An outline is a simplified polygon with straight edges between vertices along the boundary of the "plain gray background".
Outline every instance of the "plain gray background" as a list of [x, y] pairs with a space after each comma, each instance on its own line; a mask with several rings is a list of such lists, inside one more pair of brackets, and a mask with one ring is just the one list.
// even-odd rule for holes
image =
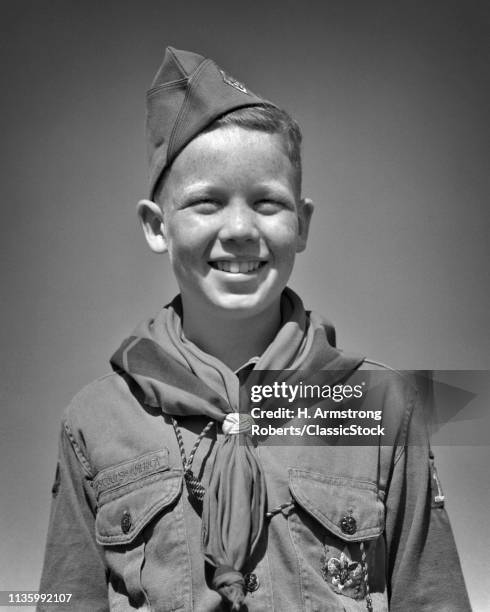
[[[154, 312], [174, 295], [176, 288], [164, 259], [149, 254], [136, 220], [134, 204], [146, 194], [144, 95], [168, 44], [209, 56], [255, 91], [285, 106], [299, 121], [304, 131], [304, 193], [317, 203], [308, 251], [299, 258], [291, 286], [302, 295], [307, 306], [324, 312], [337, 326], [339, 345], [402, 369], [489, 369], [489, 353], [488, 70], [489, 6], [487, 1], [319, 1], [219, 2], [3, 0], [0, 43], [2, 51], [0, 116], [2, 156], [1, 175], [2, 360], [1, 415], [1, 524], [0, 589], [37, 589], [46, 532], [61, 411], [82, 386], [108, 370], [108, 358], [125, 335], [145, 316]], [[474, 609], [488, 610], [486, 579], [490, 570], [488, 446], [468, 446], [436, 447], [440, 473]]]

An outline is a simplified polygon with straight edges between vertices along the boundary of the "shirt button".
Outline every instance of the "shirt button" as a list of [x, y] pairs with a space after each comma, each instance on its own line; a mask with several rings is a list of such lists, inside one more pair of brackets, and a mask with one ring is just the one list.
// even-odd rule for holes
[[351, 535], [355, 533], [357, 529], [357, 524], [355, 518], [349, 515], [345, 515], [341, 520], [340, 525], [342, 532], [346, 534]]
[[255, 573], [249, 573], [244, 576], [245, 584], [245, 588], [248, 592], [252, 592], [256, 591], [259, 587], [259, 581]]
[[121, 528], [124, 534], [128, 533], [131, 528], [132, 524], [132, 521], [131, 516], [128, 510], [124, 510], [121, 520]]

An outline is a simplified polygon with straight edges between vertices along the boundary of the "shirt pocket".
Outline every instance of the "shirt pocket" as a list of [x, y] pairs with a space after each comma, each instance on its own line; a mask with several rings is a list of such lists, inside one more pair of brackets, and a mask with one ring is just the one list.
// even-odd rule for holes
[[288, 517], [290, 535], [297, 555], [303, 589], [313, 610], [322, 610], [325, 603], [325, 588], [329, 589], [330, 593], [337, 601], [338, 609], [353, 610], [364, 610], [368, 582], [370, 593], [378, 592], [375, 598], [381, 601], [385, 599], [384, 560], [384, 540], [380, 537], [384, 530], [384, 505], [378, 495], [377, 487], [373, 482], [294, 468], [289, 468], [289, 489], [295, 503], [294, 508]]
[[[99, 473], [94, 482], [94, 487], [98, 493], [98, 507], [95, 524], [96, 540], [103, 548], [109, 571], [109, 597], [118, 602], [117, 609], [122, 599], [127, 599], [127, 609], [145, 607], [164, 611], [186, 609], [185, 602], [190, 591], [190, 575], [186, 550], [181, 550], [181, 534], [184, 529], [183, 511], [179, 503], [183, 479], [181, 470], [170, 467], [168, 463], [168, 451], [163, 449], [114, 466]], [[165, 602], [161, 601], [163, 597], [161, 585], [165, 585]], [[168, 569], [178, 570], [180, 564], [183, 570], [173, 573]], [[153, 580], [158, 574], [158, 581]]]

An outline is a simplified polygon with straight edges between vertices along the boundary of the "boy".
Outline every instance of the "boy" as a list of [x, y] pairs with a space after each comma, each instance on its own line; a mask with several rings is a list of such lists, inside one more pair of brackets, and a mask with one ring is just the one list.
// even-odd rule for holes
[[[141, 324], [112, 357], [114, 373], [96, 381], [77, 396], [65, 413], [41, 591], [73, 593], [69, 610], [291, 610], [469, 610], [457, 554], [432, 467], [415, 387], [396, 373], [379, 382], [377, 367], [361, 357], [347, 356], [334, 347], [334, 331], [318, 314], [306, 312], [299, 297], [286, 287], [297, 253], [305, 249], [313, 205], [301, 196], [300, 131], [285, 112], [251, 92], [202, 56], [169, 48], [147, 98], [150, 165], [150, 199], [139, 202], [138, 211], [147, 242], [154, 252], [167, 253], [181, 293], [153, 319]], [[350, 445], [331, 441], [321, 446], [258, 444], [243, 388], [270, 393], [284, 383], [297, 390], [319, 372], [325, 389], [359, 389], [370, 380], [368, 397], [393, 437], [389, 445], [379, 435], [372, 444]], [[298, 420], [298, 411], [281, 418], [286, 427]]]

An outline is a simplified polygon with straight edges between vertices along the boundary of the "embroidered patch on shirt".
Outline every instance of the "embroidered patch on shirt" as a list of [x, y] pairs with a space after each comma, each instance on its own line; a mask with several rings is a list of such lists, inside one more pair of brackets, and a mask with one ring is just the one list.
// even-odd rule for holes
[[93, 487], [97, 495], [120, 486], [134, 482], [144, 477], [169, 469], [168, 450], [165, 448], [159, 451], [154, 451], [117, 465], [100, 471], [94, 480]]
[[365, 596], [365, 585], [363, 579], [363, 573], [361, 563], [356, 561], [352, 561], [347, 555], [342, 552], [339, 557], [333, 557], [327, 558], [326, 553], [321, 569], [324, 580], [330, 584], [335, 592], [355, 599], [363, 599]]

